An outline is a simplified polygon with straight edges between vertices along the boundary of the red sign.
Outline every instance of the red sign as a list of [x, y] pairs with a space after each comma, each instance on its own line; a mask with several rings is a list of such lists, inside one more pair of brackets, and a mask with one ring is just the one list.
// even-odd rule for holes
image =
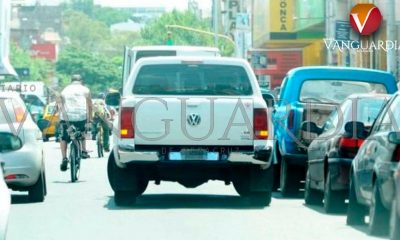
[[31, 53], [32, 57], [37, 58], [39, 58], [51, 61], [56, 61], [57, 57], [57, 45], [48, 43], [44, 44], [33, 44], [31, 48]]

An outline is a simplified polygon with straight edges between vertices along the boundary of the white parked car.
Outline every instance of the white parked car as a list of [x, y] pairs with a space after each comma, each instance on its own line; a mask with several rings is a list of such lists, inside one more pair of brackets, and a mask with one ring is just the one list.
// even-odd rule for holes
[[10, 208], [11, 200], [10, 196], [10, 192], [5, 183], [4, 178], [3, 172], [2, 161], [0, 157], [0, 240], [4, 240], [6, 236], [7, 225]]
[[18, 93], [14, 92], [0, 92], [0, 157], [4, 160], [5, 179], [6, 183], [11, 190], [22, 191], [29, 191], [29, 196], [31, 202], [43, 202], [46, 194], [45, 168], [43, 150], [42, 134], [30, 115], [23, 101]]
[[106, 102], [112, 105], [120, 105], [119, 122], [114, 122], [114, 127], [119, 130], [119, 134], [114, 134], [114, 147], [108, 163], [108, 175], [110, 184], [115, 194], [116, 205], [134, 204], [136, 197], [144, 192], [149, 181], [175, 181], [188, 188], [194, 188], [210, 180], [220, 180], [228, 184], [232, 182], [238, 193], [255, 205], [264, 206], [270, 204], [271, 198], [273, 169], [271, 156], [272, 139], [269, 139], [268, 110], [253, 71], [246, 61], [232, 58], [210, 57], [158, 57], [139, 60], [135, 65], [125, 87], [121, 102], [118, 94], [107, 95]]

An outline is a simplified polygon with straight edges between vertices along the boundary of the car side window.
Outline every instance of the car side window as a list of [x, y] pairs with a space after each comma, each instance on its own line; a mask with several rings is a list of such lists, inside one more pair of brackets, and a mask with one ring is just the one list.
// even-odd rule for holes
[[337, 110], [334, 110], [330, 115], [324, 125], [324, 130], [322, 131], [326, 132], [336, 128], [338, 124], [338, 115]]
[[399, 115], [400, 113], [399, 107], [400, 102], [400, 98], [396, 97], [386, 109], [382, 116], [380, 118], [381, 122], [377, 125], [378, 126], [372, 130], [374, 131], [399, 131], [400, 127]]

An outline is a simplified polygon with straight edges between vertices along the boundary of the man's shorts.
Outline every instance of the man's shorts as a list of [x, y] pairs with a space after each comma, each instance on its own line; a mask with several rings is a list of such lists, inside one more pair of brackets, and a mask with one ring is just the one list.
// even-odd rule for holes
[[57, 125], [58, 127], [57, 132], [60, 133], [59, 136], [60, 137], [62, 141], [70, 142], [70, 138], [68, 133], [67, 131], [68, 127], [72, 125], [73, 126], [82, 133], [85, 134], [86, 132], [86, 125], [87, 121], [86, 120], [80, 121], [72, 121], [66, 122], [68, 121], [61, 120], [59, 124]]

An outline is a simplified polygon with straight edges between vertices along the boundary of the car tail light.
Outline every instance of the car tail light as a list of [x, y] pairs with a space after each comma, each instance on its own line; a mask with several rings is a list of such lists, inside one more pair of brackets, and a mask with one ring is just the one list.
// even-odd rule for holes
[[[15, 114], [16, 122], [20, 123], [24, 121], [25, 115], [26, 113], [23, 107], [19, 106], [16, 106], [14, 109]], [[34, 121], [36, 120], [34, 119], [33, 119]]]
[[400, 145], [396, 145], [395, 151], [393, 152], [392, 161], [395, 162], [400, 162]]
[[268, 126], [267, 109], [254, 109], [253, 127], [254, 129], [254, 139], [259, 140], [267, 139], [268, 137]]
[[359, 148], [360, 148], [364, 141], [363, 139], [359, 139], [347, 137], [341, 137], [338, 142], [338, 146], [339, 152], [342, 156], [354, 158], [357, 153]]
[[7, 175], [4, 179], [6, 180], [10, 180], [23, 179], [28, 179], [29, 177], [27, 175], [23, 174], [9, 174], [11, 175]]
[[120, 137], [123, 138], [134, 138], [134, 108], [132, 107], [123, 107], [121, 108], [120, 121]]
[[287, 124], [288, 129], [293, 129], [294, 125], [294, 110], [290, 110], [288, 115], [288, 119]]

